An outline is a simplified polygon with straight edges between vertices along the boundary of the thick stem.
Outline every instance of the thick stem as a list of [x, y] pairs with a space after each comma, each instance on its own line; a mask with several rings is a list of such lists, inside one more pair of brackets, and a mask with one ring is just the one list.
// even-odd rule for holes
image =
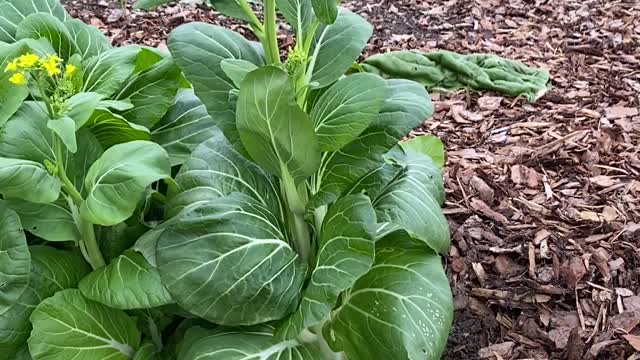
[[265, 0], [264, 5], [264, 18], [265, 20], [264, 24], [265, 34], [263, 44], [267, 58], [268, 64], [277, 64], [281, 63], [279, 48], [277, 40], [276, 21], [276, 9], [275, 0]]
[[[80, 232], [82, 245], [80, 245], [84, 257], [94, 270], [103, 267], [106, 263], [102, 255], [96, 238], [93, 224], [86, 220], [78, 216], [76, 220], [77, 226]], [[80, 208], [84, 200], [81, 195], [67, 176], [64, 165], [61, 140], [56, 136], [54, 143], [54, 149], [56, 154], [57, 174], [62, 183], [62, 187], [65, 192], [72, 200], [74, 205], [78, 208]]]
[[292, 213], [293, 218], [294, 232], [297, 250], [302, 259], [306, 263], [308, 263], [311, 255], [311, 239], [307, 224], [306, 223], [303, 214]]
[[106, 263], [102, 255], [96, 238], [94, 229], [94, 225], [88, 221], [81, 219], [80, 222], [80, 229], [82, 240], [86, 250], [88, 258], [87, 260], [90, 264], [94, 270], [105, 266]]
[[283, 178], [281, 184], [281, 190], [287, 204], [289, 212], [291, 231], [294, 238], [296, 250], [302, 259], [308, 264], [311, 257], [311, 238], [309, 228], [304, 218], [308, 198], [306, 192], [301, 196], [300, 191], [306, 191], [306, 188], [302, 186], [298, 189], [293, 178], [283, 168]]

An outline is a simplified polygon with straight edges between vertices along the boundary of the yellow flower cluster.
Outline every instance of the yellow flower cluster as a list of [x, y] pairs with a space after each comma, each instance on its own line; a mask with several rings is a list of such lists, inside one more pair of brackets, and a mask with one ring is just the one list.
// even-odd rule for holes
[[[8, 80], [15, 85], [23, 85], [27, 82], [26, 71], [33, 70], [43, 70], [49, 77], [53, 77], [62, 73], [61, 66], [63, 60], [56, 55], [50, 54], [42, 58], [34, 54], [28, 53], [14, 59], [6, 65], [4, 72], [13, 72], [12, 76]], [[68, 77], [77, 71], [77, 67], [68, 63], [65, 67], [64, 76]]]

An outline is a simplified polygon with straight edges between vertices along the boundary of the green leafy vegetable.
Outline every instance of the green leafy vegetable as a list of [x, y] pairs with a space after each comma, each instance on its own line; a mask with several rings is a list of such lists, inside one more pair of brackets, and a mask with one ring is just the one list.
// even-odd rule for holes
[[144, 194], [144, 188], [154, 182], [170, 176], [170, 170], [167, 152], [158, 145], [144, 141], [133, 141], [127, 143], [116, 145], [107, 150], [91, 167], [86, 176], [85, 185], [87, 189], [87, 197], [80, 209], [80, 214], [86, 219], [95, 224], [106, 225], [114, 225], [123, 221], [132, 215], [138, 202]]
[[61, 360], [70, 360], [79, 358], [122, 359], [131, 359], [140, 343], [140, 333], [135, 324], [125, 313], [87, 299], [77, 289], [67, 289], [59, 292], [39, 304], [32, 314], [30, 319], [33, 325], [32, 335], [29, 339], [29, 348], [33, 357], [37, 359], [54, 357]]
[[149, 264], [142, 255], [130, 250], [125, 252], [105, 267], [95, 271], [83, 279], [78, 287], [87, 298], [118, 309], [129, 309], [150, 308], [173, 303], [170, 295], [161, 282], [158, 270]]

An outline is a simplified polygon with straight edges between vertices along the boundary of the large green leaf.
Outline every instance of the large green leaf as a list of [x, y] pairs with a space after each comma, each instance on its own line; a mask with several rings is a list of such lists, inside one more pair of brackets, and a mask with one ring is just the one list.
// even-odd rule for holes
[[92, 165], [86, 176], [85, 183], [87, 191], [87, 195], [80, 209], [81, 216], [95, 224], [108, 226], [117, 224], [125, 220], [133, 214], [137, 204], [143, 197], [145, 188], [154, 182], [171, 176], [168, 154], [160, 145], [146, 141], [133, 141], [111, 147]]
[[242, 59], [259, 66], [264, 64], [263, 56], [256, 49], [252, 43], [233, 31], [221, 27], [200, 23], [190, 23], [179, 27], [171, 33], [168, 42], [168, 46], [175, 62], [182, 70], [185, 76], [193, 86], [196, 94], [203, 102], [209, 113], [236, 149], [241, 149], [238, 132], [236, 126], [235, 105], [229, 102], [229, 93], [235, 86], [221, 68], [221, 62], [226, 59]]
[[[314, 14], [311, 0], [276, 0], [276, 5], [286, 20], [291, 26], [299, 31], [302, 30], [303, 39], [308, 35], [307, 31], [314, 19]], [[296, 40], [301, 41], [301, 38]]]
[[440, 359], [446, 345], [453, 314], [452, 298], [448, 282], [439, 257], [419, 243], [415, 243], [405, 235], [396, 233], [376, 243], [376, 259], [371, 271], [357, 281], [353, 288], [348, 292], [341, 306], [333, 313], [330, 322], [324, 327], [325, 338], [335, 351], [344, 351], [349, 360], [389, 359]]
[[314, 203], [325, 204], [336, 198], [364, 176], [380, 167], [384, 161], [383, 156], [414, 128], [419, 125], [433, 113], [433, 107], [426, 91], [423, 86], [412, 81], [398, 80], [387, 81], [388, 90], [387, 99], [376, 120], [361, 134], [353, 141], [338, 151], [323, 156], [321, 168], [317, 176], [319, 185], [319, 193], [313, 201]]
[[72, 360], [77, 359], [96, 359], [127, 360], [132, 358], [140, 342], [140, 333], [135, 324], [123, 311], [117, 310], [87, 299], [76, 289], [68, 289], [59, 292], [39, 304], [33, 312], [30, 319], [33, 325], [33, 330], [28, 341], [30, 350], [35, 360], [42, 359]]
[[16, 198], [39, 203], [49, 203], [58, 199], [61, 187], [61, 183], [58, 179], [50, 175], [43, 165], [32, 161], [0, 157], [0, 193], [6, 198]]
[[174, 102], [164, 116], [151, 130], [151, 140], [161, 145], [169, 154], [172, 166], [183, 164], [188, 158], [194, 149], [201, 143], [220, 132], [215, 125], [215, 120], [209, 115], [203, 103], [195, 95], [192, 89], [184, 89], [179, 91]]
[[264, 326], [258, 329], [236, 330], [207, 330], [199, 327], [191, 328], [185, 335], [185, 339], [180, 348], [177, 360], [190, 360], [194, 359], [205, 360], [216, 360], [220, 359], [229, 360], [317, 360], [323, 359], [321, 351], [314, 344], [305, 344], [295, 340], [280, 342], [274, 341], [272, 328]]
[[167, 207], [167, 213], [169, 217], [175, 215], [185, 207], [197, 202], [210, 200], [236, 192], [243, 193], [251, 197], [262, 205], [277, 213], [280, 219], [284, 218], [280, 205], [279, 194], [275, 180], [260, 168], [240, 155], [227, 141], [219, 131], [215, 136], [198, 146], [181, 168], [175, 179], [178, 189], [174, 195], [170, 197]]
[[109, 97], [119, 90], [124, 82], [132, 73], [135, 67], [136, 58], [140, 50], [138, 46], [130, 45], [107, 50], [89, 59], [83, 64], [84, 78], [82, 91], [87, 92], [95, 92], [103, 95]]
[[107, 37], [104, 36], [102, 32], [95, 27], [88, 25], [77, 19], [70, 19], [72, 20], [65, 21], [64, 24], [70, 32], [72, 41], [75, 45], [79, 55], [84, 59], [87, 59], [91, 57], [96, 56], [105, 51], [111, 49], [111, 45]]
[[8, 309], [0, 309], [0, 351], [9, 359], [13, 359], [10, 353], [18, 347], [25, 345], [31, 329], [29, 318], [32, 312], [38, 304], [58, 291], [68, 288], [75, 287], [77, 283], [90, 269], [88, 265], [79, 254], [43, 246], [33, 246], [29, 249], [31, 253], [31, 270], [28, 287], [22, 293], [17, 301], [13, 302]]
[[335, 151], [340, 149], [360, 135], [377, 117], [386, 100], [387, 88], [385, 81], [380, 77], [369, 74], [355, 74], [342, 79], [330, 87], [319, 99], [315, 104], [311, 112], [311, 116], [319, 142], [321, 151]]
[[56, 162], [53, 150], [53, 134], [46, 126], [47, 122], [49, 118], [43, 103], [28, 101], [23, 103], [18, 110], [0, 130], [0, 154], [7, 157], [34, 161], [43, 164], [46, 159], [52, 163]]
[[305, 269], [298, 256], [287, 242], [282, 226], [274, 210], [241, 193], [236, 193], [230, 196], [218, 198], [187, 209], [175, 218], [175, 222], [164, 230], [157, 244], [157, 262], [163, 281], [178, 304], [188, 311], [217, 324], [230, 325], [252, 325], [282, 318], [293, 310], [304, 279]]
[[30, 49], [24, 41], [13, 44], [0, 44], [0, 99], [2, 99], [2, 106], [0, 106], [0, 129], [8, 119], [18, 110], [29, 93], [27, 86], [17, 86], [11, 83], [9, 79], [13, 74], [10, 72], [5, 72], [3, 71], [8, 63], [29, 50]]
[[85, 125], [95, 136], [98, 141], [106, 148], [119, 144], [137, 140], [149, 140], [151, 135], [149, 131], [146, 127], [130, 122], [123, 117], [107, 109], [101, 108], [97, 108], [92, 114], [90, 118]]
[[307, 72], [311, 75], [311, 85], [320, 88], [328, 86], [337, 80], [350, 68], [353, 63], [361, 54], [373, 32], [373, 27], [364, 19], [358, 15], [345, 9], [340, 9], [336, 22], [330, 25], [324, 25], [319, 28], [315, 35], [313, 43], [312, 59]]
[[16, 39], [25, 39], [29, 38], [36, 39], [45, 38], [53, 47], [56, 53], [62, 58], [66, 60], [78, 51], [72, 39], [72, 35], [62, 21], [52, 15], [45, 13], [35, 13], [26, 17], [18, 26], [16, 34]]
[[360, 194], [342, 198], [330, 206], [322, 225], [316, 266], [313, 272], [308, 286], [304, 293], [299, 309], [284, 323], [278, 331], [278, 339], [293, 339], [300, 335], [305, 328], [309, 328], [321, 322], [331, 311], [334, 307], [340, 294], [352, 286], [356, 280], [368, 272], [374, 259], [374, 239], [376, 220], [376, 214], [368, 197]]
[[41, 204], [20, 200], [12, 199], [6, 200], [7, 205], [18, 214], [25, 230], [47, 241], [76, 241], [80, 239], [79, 233], [71, 211], [65, 199], [62, 198], [54, 202], [46, 204]]
[[399, 159], [392, 159], [398, 162], [400, 166], [389, 166], [371, 174], [361, 180], [351, 191], [355, 193], [362, 191], [368, 191], [377, 214], [378, 220], [387, 231], [399, 228], [406, 231], [415, 238], [421, 240], [438, 253], [446, 253], [450, 247], [449, 229], [447, 221], [443, 214], [441, 207], [445, 199], [445, 191], [440, 170], [436, 164], [428, 157], [421, 154], [412, 153]]
[[12, 42], [16, 41], [16, 31], [21, 21], [31, 14], [40, 12], [50, 14], [54, 16], [59, 20], [64, 21], [68, 19], [68, 15], [58, 0], [0, 0], [0, 41], [7, 42]]
[[127, 310], [134, 309], [155, 307], [173, 303], [170, 295], [162, 283], [157, 269], [149, 264], [142, 255], [129, 249], [105, 267], [96, 270], [84, 278], [80, 283], [78, 287], [87, 298], [114, 308]]
[[0, 201], [0, 243], [0, 315], [4, 312], [16, 302], [29, 283], [30, 264], [31, 260], [26, 238], [22, 230], [22, 225], [18, 216], [4, 201]]
[[181, 76], [180, 69], [176, 66], [172, 60], [168, 58], [159, 62], [130, 78], [114, 99], [125, 100], [131, 102], [135, 107], [122, 113], [122, 116], [137, 124], [150, 128], [162, 118], [172, 104], [179, 87], [179, 80]]
[[267, 170], [283, 179], [290, 177], [297, 183], [310, 176], [317, 170], [320, 160], [320, 153], [317, 139], [308, 115], [301, 110], [297, 104], [292, 80], [284, 70], [273, 66], [265, 66], [248, 74], [242, 83], [238, 100], [238, 107], [237, 126], [243, 145], [254, 161]]
[[336, 0], [311, 0], [312, 5], [314, 11], [316, 15], [323, 23], [328, 24], [333, 24], [336, 20], [338, 16], [338, 8]]

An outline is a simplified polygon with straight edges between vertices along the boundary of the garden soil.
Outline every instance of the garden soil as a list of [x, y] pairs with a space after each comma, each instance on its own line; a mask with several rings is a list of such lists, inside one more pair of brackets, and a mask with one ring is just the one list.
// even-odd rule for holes
[[[446, 359], [582, 359], [640, 359], [640, 130], [640, 6], [637, 2], [613, 0], [345, 0], [345, 4], [375, 25], [375, 34], [364, 56], [399, 49], [448, 50], [464, 53], [492, 53], [550, 71], [553, 88], [535, 103], [491, 93], [462, 92], [432, 95], [436, 112], [413, 135], [435, 134], [444, 140], [449, 155], [444, 175], [448, 198], [445, 209], [451, 228], [452, 248], [444, 260], [453, 291], [456, 313]], [[183, 22], [202, 21], [226, 26], [249, 36], [249, 31], [239, 23], [210, 10], [173, 5], [145, 13], [120, 8], [116, 0], [66, 0], [69, 13], [103, 30], [115, 45], [139, 43], [166, 49], [165, 41], [168, 33]], [[279, 39], [284, 50], [292, 45], [292, 37], [285, 34]]]

